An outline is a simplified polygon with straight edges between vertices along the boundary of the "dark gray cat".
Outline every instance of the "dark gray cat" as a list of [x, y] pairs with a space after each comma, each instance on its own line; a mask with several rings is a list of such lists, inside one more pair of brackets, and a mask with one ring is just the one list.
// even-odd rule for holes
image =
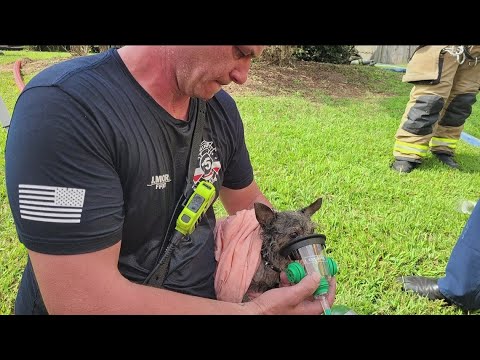
[[[311, 216], [320, 209], [322, 202], [322, 198], [320, 198], [307, 207], [296, 211], [276, 211], [261, 203], [255, 203], [254, 206], [256, 216], [261, 228], [260, 233], [262, 240], [262, 245], [261, 252], [262, 260], [253, 278], [247, 293], [254, 292], [262, 293], [279, 285], [279, 279], [280, 272], [285, 270], [290, 261], [278, 253], [280, 249], [291, 241], [298, 237], [313, 234], [317, 225], [311, 220]], [[245, 295], [244, 301], [248, 301], [248, 295]]]

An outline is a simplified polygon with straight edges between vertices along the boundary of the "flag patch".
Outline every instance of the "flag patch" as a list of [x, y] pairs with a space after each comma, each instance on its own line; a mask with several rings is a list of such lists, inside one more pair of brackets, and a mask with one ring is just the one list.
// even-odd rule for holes
[[85, 195], [85, 189], [34, 185], [24, 184], [19, 184], [19, 205], [21, 218], [35, 221], [59, 223], [80, 223], [81, 215], [83, 207]]

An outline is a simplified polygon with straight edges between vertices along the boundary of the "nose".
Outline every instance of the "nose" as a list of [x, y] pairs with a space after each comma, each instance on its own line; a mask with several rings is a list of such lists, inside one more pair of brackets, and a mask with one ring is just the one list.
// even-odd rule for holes
[[246, 59], [240, 63], [231, 71], [230, 76], [233, 82], [240, 85], [245, 83], [247, 79], [249, 70], [250, 69], [251, 59]]

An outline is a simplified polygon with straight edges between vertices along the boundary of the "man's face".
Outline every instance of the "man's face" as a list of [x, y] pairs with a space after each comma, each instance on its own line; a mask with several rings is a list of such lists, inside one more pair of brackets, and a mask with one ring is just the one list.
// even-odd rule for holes
[[177, 69], [177, 80], [180, 91], [189, 96], [198, 97], [204, 99], [210, 99], [220, 90], [222, 86], [234, 82], [238, 84], [242, 84], [246, 81], [252, 58], [260, 56], [265, 46], [239, 46], [191, 46], [183, 47], [181, 54], [181, 60]]

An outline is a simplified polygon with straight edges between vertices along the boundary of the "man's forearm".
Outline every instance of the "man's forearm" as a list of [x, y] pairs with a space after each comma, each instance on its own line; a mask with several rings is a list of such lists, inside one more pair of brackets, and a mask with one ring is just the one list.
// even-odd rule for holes
[[39, 253], [29, 249], [29, 254], [42, 297], [49, 314], [236, 314], [249, 313], [251, 309], [249, 305], [230, 303], [192, 296], [134, 283], [125, 278], [118, 270], [118, 263], [121, 241], [108, 248], [90, 253], [71, 255], [54, 255]]
[[223, 204], [229, 215], [233, 215], [238, 211], [246, 209], [252, 209], [255, 202], [260, 202], [272, 208], [273, 206], [263, 194], [260, 190], [257, 184], [253, 181], [250, 185], [245, 188], [236, 190], [230, 189], [223, 187], [220, 193], [220, 198]]
[[[183, 294], [163, 289], [130, 283], [127, 290], [123, 293], [124, 301], [122, 301], [124, 308], [118, 313], [145, 314], [181, 314], [192, 315], [196, 314], [200, 315], [217, 314], [246, 314], [253, 313], [251, 308], [243, 304], [231, 303]], [[135, 303], [135, 307], [130, 305]]]
[[[194, 315], [209, 314], [253, 314], [259, 308], [253, 308], [244, 304], [231, 303], [204, 298], [178, 293], [171, 291], [133, 283], [123, 278], [112, 282], [102, 290], [89, 289], [87, 297], [79, 294], [66, 294], [60, 306], [53, 306], [57, 309], [48, 308], [49, 314], [139, 314], [143, 315], [178, 314]], [[74, 299], [72, 302], [67, 299]]]

